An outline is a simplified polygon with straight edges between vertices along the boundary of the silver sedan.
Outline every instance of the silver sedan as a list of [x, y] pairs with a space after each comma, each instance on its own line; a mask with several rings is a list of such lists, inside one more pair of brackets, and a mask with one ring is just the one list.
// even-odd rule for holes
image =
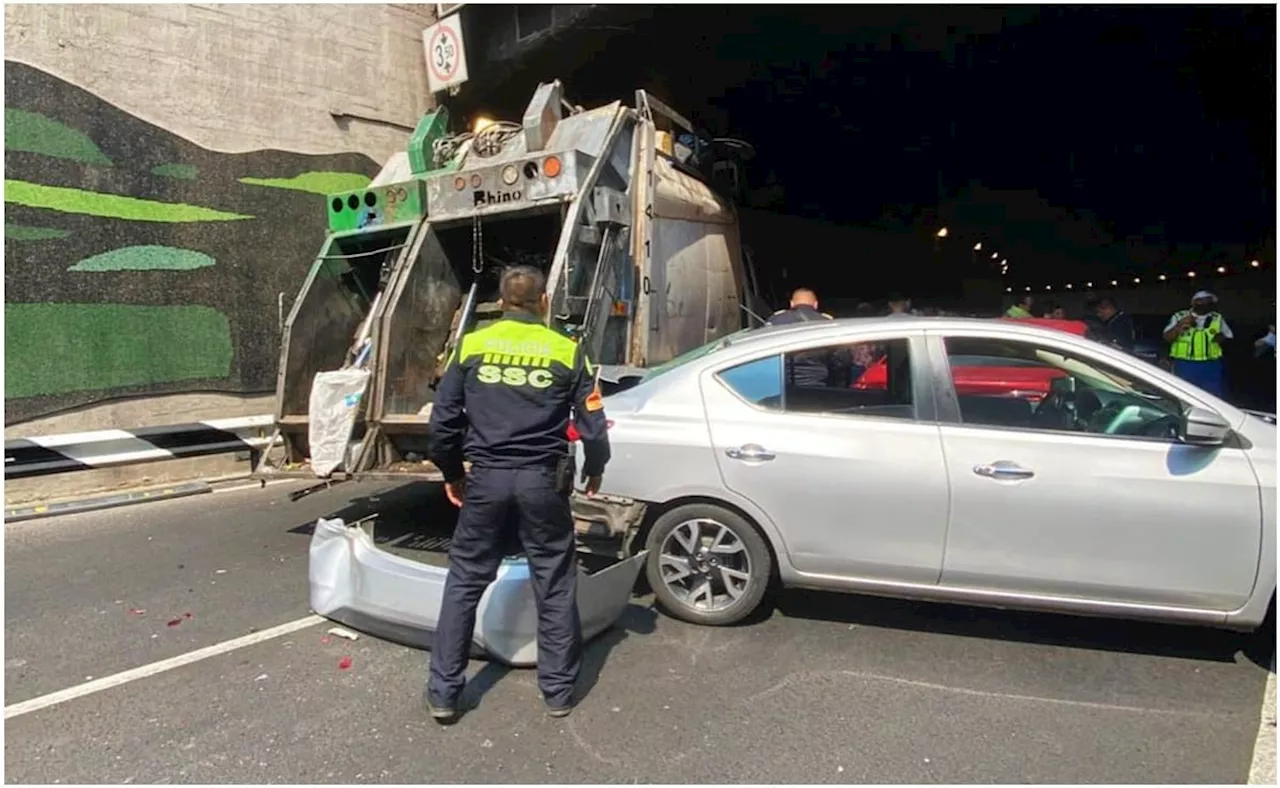
[[708, 625], [730, 625], [751, 613], [770, 584], [979, 605], [1173, 621], [1251, 631], [1273, 616], [1276, 581], [1276, 417], [1239, 409], [1141, 360], [1069, 333], [997, 320], [913, 318], [823, 321], [740, 333], [708, 344], [650, 372], [637, 386], [605, 398], [613, 450], [602, 493], [620, 505], [646, 504], [647, 514], [632, 543], [649, 549], [646, 573], [660, 606], [677, 618]]

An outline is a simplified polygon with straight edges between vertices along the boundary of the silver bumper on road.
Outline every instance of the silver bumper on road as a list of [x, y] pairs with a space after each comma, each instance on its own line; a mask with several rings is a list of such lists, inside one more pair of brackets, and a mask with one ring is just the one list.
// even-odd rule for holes
[[[316, 523], [309, 554], [310, 607], [317, 614], [375, 636], [416, 647], [429, 648], [439, 618], [447, 570], [382, 551], [364, 528], [322, 518]], [[472, 652], [519, 668], [536, 665], [536, 612], [526, 559], [504, 559], [495, 580], [482, 596], [478, 610]], [[579, 569], [577, 598], [584, 639], [592, 638], [610, 628], [624, 612], [646, 555], [642, 552], [595, 573]]]

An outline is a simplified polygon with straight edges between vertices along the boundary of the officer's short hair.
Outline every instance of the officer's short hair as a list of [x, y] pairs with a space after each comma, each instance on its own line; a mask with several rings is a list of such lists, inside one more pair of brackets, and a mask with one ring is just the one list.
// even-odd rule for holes
[[540, 300], [546, 289], [545, 275], [538, 269], [532, 266], [520, 265], [506, 268], [501, 274], [499, 292], [504, 306], [511, 309], [534, 310], [539, 306]]

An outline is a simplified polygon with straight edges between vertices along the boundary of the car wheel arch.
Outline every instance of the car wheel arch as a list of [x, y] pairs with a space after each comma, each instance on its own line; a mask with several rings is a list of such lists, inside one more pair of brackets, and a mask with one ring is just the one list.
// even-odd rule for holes
[[685, 495], [659, 503], [648, 503], [642, 522], [628, 540], [626, 553], [631, 556], [644, 549], [653, 526], [663, 515], [681, 506], [701, 504], [720, 507], [732, 512], [747, 522], [763, 540], [766, 547], [769, 551], [772, 565], [770, 582], [777, 585], [780, 581], [780, 556], [785, 558], [785, 552], [777, 542], [775, 536], [770, 528], [762, 526], [759, 519], [734, 502], [708, 495]]

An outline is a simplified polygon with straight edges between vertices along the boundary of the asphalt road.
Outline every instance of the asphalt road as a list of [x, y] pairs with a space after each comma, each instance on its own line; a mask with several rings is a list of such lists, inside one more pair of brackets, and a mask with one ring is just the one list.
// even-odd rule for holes
[[[61, 783], [794, 782], [1241, 783], [1247, 778], [1271, 650], [1259, 639], [1208, 630], [1131, 624], [797, 592], [779, 594], [768, 611], [742, 627], [715, 629], [685, 625], [656, 613], [639, 597], [615, 630], [588, 648], [585, 701], [566, 721], [545, 718], [531, 671], [508, 672], [475, 662], [481, 705], [452, 728], [438, 728], [420, 707], [426, 654], [364, 636], [355, 642], [325, 637], [321, 624], [5, 721], [5, 769], [8, 782]], [[306, 617], [307, 525], [320, 515], [379, 505], [368, 497], [387, 487], [343, 485], [290, 504], [283, 484], [5, 526], [5, 706]], [[436, 517], [438, 500], [421, 505], [401, 492], [397, 504], [405, 511]]]

